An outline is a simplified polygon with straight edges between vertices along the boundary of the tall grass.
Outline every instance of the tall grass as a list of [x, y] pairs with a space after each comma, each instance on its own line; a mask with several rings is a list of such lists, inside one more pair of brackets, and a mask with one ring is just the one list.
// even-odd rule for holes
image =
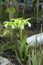
[[37, 32], [38, 30], [38, 24], [39, 20], [38, 22], [39, 18], [39, 0], [37, 0], [36, 3], [36, 15], [37, 27]]
[[2, 12], [2, 0], [0, 0], [0, 21], [2, 18], [1, 19]]

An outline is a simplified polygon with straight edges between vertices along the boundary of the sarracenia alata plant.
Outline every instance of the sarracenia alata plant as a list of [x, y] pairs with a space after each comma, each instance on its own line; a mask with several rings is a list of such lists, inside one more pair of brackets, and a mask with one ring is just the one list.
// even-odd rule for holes
[[[26, 62], [26, 60], [28, 55], [28, 49], [29, 49], [29, 45], [26, 44], [26, 37], [27, 37], [27, 33], [26, 33], [27, 31], [25, 32], [25, 35], [22, 34], [25, 26], [25, 25], [28, 25], [29, 27], [31, 27], [31, 24], [30, 23], [29, 20], [31, 20], [31, 18], [28, 18], [29, 19], [17, 18], [17, 19], [10, 19], [10, 21], [6, 21], [4, 22], [4, 25], [6, 28], [11, 28], [11, 33], [12, 33], [11, 35], [11, 42], [13, 41], [13, 35], [12, 34], [13, 34], [13, 31], [12, 31], [13, 29], [16, 29], [17, 30], [19, 29], [19, 36], [20, 36], [20, 40], [19, 40], [20, 41], [20, 46], [19, 46], [19, 49], [17, 48], [17, 45], [15, 44], [15, 47], [16, 47], [16, 52], [15, 52], [17, 57], [20, 59], [21, 62]], [[16, 38], [16, 42], [18, 39], [15, 37]], [[23, 56], [23, 52], [24, 52], [24, 56]], [[19, 50], [19, 53], [18, 53]], [[17, 43], [19, 45], [18, 43]], [[17, 50], [18, 49], [18, 50]], [[23, 49], [24, 49], [24, 50]]]

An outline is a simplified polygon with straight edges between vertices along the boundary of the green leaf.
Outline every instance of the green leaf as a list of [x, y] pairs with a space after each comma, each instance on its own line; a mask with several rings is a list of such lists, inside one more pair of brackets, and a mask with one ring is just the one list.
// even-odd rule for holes
[[25, 48], [24, 59], [26, 63], [26, 59], [28, 55], [29, 50], [28, 52], [29, 46], [30, 45], [25, 44]]

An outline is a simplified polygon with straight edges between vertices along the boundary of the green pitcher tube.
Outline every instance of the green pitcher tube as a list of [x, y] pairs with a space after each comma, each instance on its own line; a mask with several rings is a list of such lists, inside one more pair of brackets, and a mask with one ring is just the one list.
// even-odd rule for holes
[[2, 6], [2, 0], [0, 0], [0, 18], [1, 18]]

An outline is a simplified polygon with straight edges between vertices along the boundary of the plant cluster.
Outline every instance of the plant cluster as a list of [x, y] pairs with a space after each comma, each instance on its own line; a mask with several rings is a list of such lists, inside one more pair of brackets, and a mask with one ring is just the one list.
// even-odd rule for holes
[[[23, 31], [25, 27], [25, 25], [29, 25], [27, 26], [31, 27], [31, 23], [30, 25], [29, 21], [31, 18], [26, 19], [20, 18], [16, 18], [18, 19], [10, 19], [10, 21], [5, 21], [4, 24], [5, 28], [6, 28], [3, 34], [3, 36], [6, 36], [7, 34], [8, 39], [10, 35], [11, 40], [9, 43], [9, 41], [4, 45], [3, 46], [4, 50], [10, 48], [12, 48], [15, 52], [16, 56], [20, 62], [21, 63], [22, 62], [26, 62], [27, 56], [28, 58], [28, 53], [29, 45], [26, 44], [27, 33], [26, 31], [23, 35]], [[20, 40], [18, 40], [17, 36], [19, 36]], [[18, 32], [14, 32], [17, 31], [18, 30]], [[13, 30], [14, 30], [14, 31], [13, 32]], [[14, 35], [14, 33], [15, 33], [15, 34]], [[17, 42], [18, 41], [20, 42]], [[12, 43], [13, 43], [13, 44], [12, 45]], [[18, 54], [18, 52], [19, 52], [19, 53]], [[10, 40], [10, 39], [9, 39], [9, 40]]]
[[[43, 52], [43, 48], [42, 51], [40, 46], [40, 51], [37, 52], [36, 47], [37, 49], [37, 45], [35, 48], [30, 48], [30, 46], [26, 44], [27, 32], [26, 30], [24, 34], [23, 33], [25, 26], [25, 25], [29, 25], [27, 26], [31, 27], [31, 23], [30, 25], [29, 20], [32, 18], [27, 19], [19, 18], [15, 19], [10, 19], [10, 21], [6, 21], [5, 20], [4, 25], [6, 29], [4, 33], [3, 34], [5, 37], [7, 34], [7, 38], [8, 36], [12, 36], [8, 38], [10, 40], [9, 38], [11, 38], [11, 41], [9, 42], [8, 40], [7, 43], [1, 44], [4, 46], [2, 47], [1, 45], [0, 49], [1, 51], [0, 52], [7, 49], [11, 49], [9, 48], [13, 49], [16, 55], [16, 57], [18, 61], [21, 65], [26, 65], [24, 64], [29, 65], [41, 65]], [[37, 44], [37, 39], [36, 42]], [[18, 39], [19, 37], [19, 41]], [[15, 34], [14, 35], [14, 33], [15, 33]], [[20, 42], [17, 42], [18, 41]]]
[[24, 26], [27, 25], [30, 27], [31, 27], [31, 25], [28, 20], [32, 19], [31, 18], [27, 19], [19, 18], [15, 19], [10, 19], [10, 21], [5, 21], [4, 24], [5, 27], [9, 27], [8, 26], [12, 28], [13, 29], [24, 29]]

